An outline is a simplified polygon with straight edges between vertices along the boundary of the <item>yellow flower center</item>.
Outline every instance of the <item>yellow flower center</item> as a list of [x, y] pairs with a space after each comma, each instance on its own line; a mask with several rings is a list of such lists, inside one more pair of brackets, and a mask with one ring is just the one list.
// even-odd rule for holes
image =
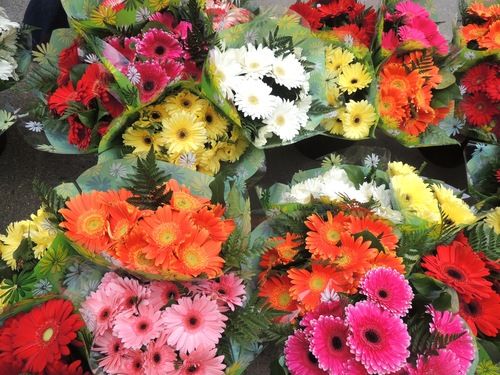
[[341, 267], [344, 267], [350, 263], [351, 261], [350, 257], [344, 254], [344, 255], [339, 256], [336, 260], [336, 264]]
[[54, 334], [54, 329], [49, 327], [49, 328], [44, 331], [42, 335], [42, 340], [45, 342], [49, 342], [52, 338]]
[[278, 297], [278, 302], [279, 306], [285, 307], [289, 305], [291, 300], [291, 299], [290, 295], [286, 292], [282, 292]]
[[201, 252], [200, 251], [201, 249], [197, 247], [189, 247], [184, 251], [183, 256], [183, 260], [186, 266], [191, 269], [201, 269], [205, 268], [206, 264], [206, 258], [202, 256]]
[[326, 231], [325, 235], [328, 242], [333, 244], [337, 244], [340, 239], [340, 234], [337, 230], [333, 229], [330, 229]]
[[176, 231], [173, 223], [166, 223], [164, 224], [163, 224], [157, 228], [154, 237], [157, 243], [161, 246], [168, 246], [172, 244], [177, 238]]
[[282, 115], [278, 115], [276, 119], [276, 123], [278, 126], [282, 126], [285, 125], [286, 121], [284, 116]]
[[253, 95], [248, 98], [249, 103], [253, 105], [257, 105], [259, 104], [259, 100], [257, 96]]
[[261, 65], [257, 62], [255, 61], [251, 63], [250, 62], [249, 67], [252, 69], [258, 69], [260, 66]]
[[96, 235], [100, 234], [103, 230], [105, 225], [105, 219], [101, 213], [93, 211], [95, 212], [89, 212], [85, 215], [82, 216], [81, 221], [81, 225], [82, 231], [89, 235]]
[[285, 71], [282, 66], [277, 66], [276, 68], [275, 66], [274, 72], [276, 76], [283, 76], [285, 75]]
[[310, 280], [309, 285], [312, 291], [318, 292], [322, 292], [324, 290], [326, 282], [325, 281], [323, 278], [317, 276], [313, 276]]
[[173, 198], [171, 203], [174, 208], [180, 211], [188, 211], [197, 209], [199, 205], [197, 200], [195, 198], [188, 194], [184, 192], [176, 192], [173, 194]]

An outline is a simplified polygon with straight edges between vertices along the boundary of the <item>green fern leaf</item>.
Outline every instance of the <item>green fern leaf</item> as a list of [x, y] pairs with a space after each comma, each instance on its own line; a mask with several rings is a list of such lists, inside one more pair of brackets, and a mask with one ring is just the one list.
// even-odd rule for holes
[[65, 199], [59, 195], [58, 195], [56, 191], [50, 187], [45, 183], [37, 179], [33, 180], [33, 188], [35, 193], [39, 198], [45, 210], [51, 214], [55, 217], [57, 222], [61, 222], [64, 218], [62, 216], [59, 212], [60, 209], [65, 207]]

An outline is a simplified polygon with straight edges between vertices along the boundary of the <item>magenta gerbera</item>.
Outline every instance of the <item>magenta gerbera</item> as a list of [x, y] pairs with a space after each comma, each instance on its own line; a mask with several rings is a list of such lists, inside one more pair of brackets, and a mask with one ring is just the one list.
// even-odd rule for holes
[[314, 322], [310, 335], [310, 350], [317, 359], [320, 368], [330, 373], [339, 374], [344, 372], [347, 362], [353, 357], [346, 342], [348, 330], [342, 319], [330, 316], [322, 316]]
[[104, 355], [102, 359], [99, 360], [99, 364], [106, 372], [115, 374], [122, 372], [124, 368], [125, 357], [129, 355], [129, 350], [124, 348], [121, 339], [113, 335], [111, 331], [107, 331], [105, 334], [96, 337], [94, 341], [94, 350]]
[[164, 320], [168, 337], [168, 344], [174, 347], [181, 352], [191, 352], [200, 346], [208, 348], [213, 348], [218, 342], [225, 327], [225, 322], [228, 318], [219, 311], [217, 303], [206, 296], [201, 295], [197, 295], [192, 298], [186, 297], [180, 298], [176, 303], [164, 310]]
[[465, 374], [461, 371], [461, 367], [457, 356], [453, 352], [447, 349], [439, 349], [437, 355], [425, 356], [419, 356], [415, 368], [411, 367], [408, 369], [409, 375], [420, 375], [441, 374], [445, 375], [458, 374]]
[[406, 326], [400, 318], [385, 310], [370, 301], [362, 301], [353, 305], [349, 305], [346, 309], [346, 318], [349, 328], [349, 334], [347, 340], [349, 346], [358, 361], [362, 363], [369, 373], [387, 374], [398, 370], [404, 366], [409, 355], [408, 348], [410, 344], [410, 338]]
[[332, 300], [327, 302], [322, 302], [312, 311], [306, 313], [301, 320], [300, 324], [305, 328], [309, 328], [312, 326], [312, 322], [316, 320], [321, 316], [325, 315], [342, 318], [344, 317], [344, 310], [346, 305], [344, 299], [340, 299], [336, 300]]
[[410, 26], [404, 25], [406, 26], [401, 26], [398, 30], [398, 36], [402, 43], [408, 42], [417, 43], [419, 48], [427, 48], [431, 46], [430, 42], [428, 41], [424, 32], [416, 28]]
[[421, 6], [421, 5], [409, 0], [397, 3], [395, 7], [395, 14], [404, 17], [406, 22], [410, 21], [416, 17], [425, 17], [425, 18], [429, 17], [429, 14], [425, 7]]
[[175, 351], [167, 345], [167, 337], [163, 332], [158, 339], [150, 342], [145, 353], [144, 360], [144, 369], [146, 374], [151, 375], [164, 375], [172, 372], [175, 368], [174, 364], [177, 358]]
[[170, 81], [170, 77], [165, 72], [159, 64], [155, 62], [138, 62], [133, 65], [141, 78], [137, 85], [138, 86], [140, 99], [142, 103], [146, 103], [150, 101], [160, 94]]
[[182, 363], [178, 369], [172, 375], [220, 375], [224, 374], [224, 368], [226, 367], [223, 362], [225, 356], [216, 356], [216, 348], [208, 349], [201, 347], [190, 353], [181, 353], [180, 355]]
[[463, 373], [467, 373], [468, 370], [474, 358], [474, 347], [472, 338], [469, 332], [466, 328], [460, 316], [449, 311], [438, 311], [431, 306], [429, 306], [427, 310], [432, 317], [432, 321], [430, 325], [430, 331], [432, 332], [436, 331], [444, 335], [457, 334], [462, 334], [459, 338], [453, 341], [446, 346], [446, 348], [454, 353], [458, 359]]
[[175, 302], [179, 297], [179, 290], [175, 283], [167, 281], [153, 281], [150, 286], [151, 296], [149, 302], [159, 310], [171, 302]]
[[139, 349], [144, 345], [148, 345], [150, 341], [160, 336], [164, 327], [164, 323], [162, 317], [162, 312], [149, 305], [139, 305], [137, 308], [137, 313], [135, 313], [131, 310], [125, 311], [117, 315], [113, 329], [113, 333], [121, 339], [125, 348], [135, 349]]
[[183, 49], [179, 42], [169, 33], [165, 31], [153, 28], [144, 33], [142, 39], [138, 40], [135, 46], [137, 53], [147, 58], [150, 58], [160, 62], [170, 59], [175, 59], [180, 58], [183, 54]]
[[366, 274], [360, 285], [361, 289], [361, 293], [365, 295], [371, 301], [377, 304], [381, 307], [399, 316], [405, 316], [408, 312], [411, 306], [411, 302], [414, 296], [411, 288], [408, 282], [401, 273], [393, 269], [382, 267], [369, 270]]
[[289, 336], [285, 344], [284, 352], [286, 364], [288, 369], [292, 375], [301, 375], [305, 374], [312, 375], [327, 375], [327, 373], [318, 367], [318, 362], [316, 358], [309, 350], [309, 341], [303, 330], [296, 330], [294, 335]]

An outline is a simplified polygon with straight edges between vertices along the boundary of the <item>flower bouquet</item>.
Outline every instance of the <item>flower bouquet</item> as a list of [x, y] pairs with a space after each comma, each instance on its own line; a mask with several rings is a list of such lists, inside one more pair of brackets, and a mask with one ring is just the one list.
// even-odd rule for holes
[[208, 0], [204, 2], [204, 10], [211, 20], [212, 22], [214, 31], [220, 31], [234, 26], [238, 24], [248, 22], [253, 18], [253, 14], [250, 10], [243, 7], [240, 1], [233, 2], [232, 0]]

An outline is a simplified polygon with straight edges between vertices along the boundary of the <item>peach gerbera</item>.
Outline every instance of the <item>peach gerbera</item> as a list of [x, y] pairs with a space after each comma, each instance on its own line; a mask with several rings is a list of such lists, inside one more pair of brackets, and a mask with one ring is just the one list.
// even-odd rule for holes
[[101, 202], [100, 197], [102, 193], [94, 191], [93, 192], [81, 194], [69, 200], [66, 204], [67, 208], [63, 208], [59, 211], [66, 220], [59, 225], [66, 230], [66, 235], [78, 244], [93, 252], [107, 251], [110, 243], [110, 240], [106, 232], [107, 228], [108, 212], [106, 208]]
[[316, 214], [309, 216], [305, 224], [310, 230], [307, 234], [306, 241], [306, 249], [316, 257], [324, 259], [335, 259], [339, 251], [338, 244], [341, 238], [341, 234], [345, 229], [346, 219], [342, 212], [334, 216], [331, 212], [327, 212], [327, 220], [325, 221], [319, 216]]
[[193, 277], [197, 277], [205, 273], [209, 279], [219, 276], [222, 272], [222, 268], [224, 264], [224, 260], [219, 255], [221, 251], [221, 243], [209, 239], [209, 234], [205, 231], [201, 231], [178, 248], [175, 253], [177, 260], [173, 263], [173, 267], [176, 272]]
[[378, 219], [372, 219], [368, 217], [352, 217], [348, 225], [348, 229], [352, 234], [361, 233], [364, 231], [368, 231], [379, 240], [386, 250], [391, 251], [395, 251], [398, 241], [398, 237], [394, 233], [392, 227], [386, 223], [382, 220]]
[[290, 278], [292, 286], [290, 292], [293, 298], [302, 304], [307, 311], [313, 310], [315, 308], [319, 305], [321, 298], [321, 294], [326, 288], [331, 286], [334, 282], [333, 278], [334, 270], [330, 267], [323, 266], [318, 264], [312, 264], [312, 271], [304, 269], [293, 268], [288, 271], [288, 277]]
[[259, 292], [259, 296], [266, 298], [271, 307], [279, 311], [293, 311], [297, 309], [297, 305], [290, 294], [291, 282], [287, 275], [283, 275], [281, 276], [274, 276], [266, 280], [260, 288]]

